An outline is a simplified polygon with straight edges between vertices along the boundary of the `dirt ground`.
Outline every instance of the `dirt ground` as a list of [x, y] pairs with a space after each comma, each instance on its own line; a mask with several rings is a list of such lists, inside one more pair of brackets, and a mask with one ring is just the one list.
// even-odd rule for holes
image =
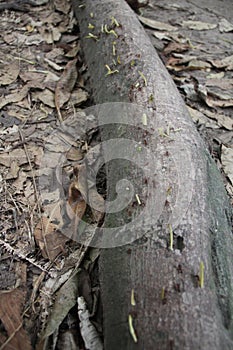
[[[0, 10], [0, 154], [0, 191], [1, 195], [0, 210], [0, 349], [48, 349], [52, 347], [58, 349], [86, 349], [85, 337], [80, 329], [80, 320], [91, 320], [101, 337], [101, 312], [96, 264], [99, 249], [87, 249], [60, 232], [59, 220], [64, 216], [63, 207], [71, 222], [77, 212], [98, 225], [103, 218], [95, 212], [89, 212], [85, 202], [84, 182], [86, 169], [79, 167], [86, 151], [98, 143], [98, 136], [95, 128], [87, 135], [75, 140], [69, 140], [58, 149], [55, 135], [62, 120], [74, 119], [76, 111], [87, 107], [93, 104], [90, 87], [86, 75], [86, 66], [82, 59], [78, 25], [73, 15], [71, 2], [62, 0], [34, 0], [34, 4], [17, 2], [19, 8]], [[233, 2], [229, 0], [178, 1], [150, 0], [150, 4], [141, 10], [140, 19], [184, 99], [190, 114], [223, 176], [229, 199], [233, 202], [233, 32], [232, 14]], [[65, 194], [61, 200], [58, 184], [61, 178], [48, 172], [49, 162], [57, 162], [62, 152], [65, 156], [61, 185]], [[92, 316], [78, 312], [77, 295], [83, 295]], [[93, 197], [102, 207], [105, 195], [100, 183], [100, 194], [93, 192]], [[47, 209], [52, 209], [53, 217], [46, 216]], [[67, 211], [67, 202], [73, 208], [73, 212]], [[85, 122], [85, 114], [80, 122], [80, 128]], [[48, 151], [51, 158], [45, 157]], [[79, 300], [79, 309], [83, 303]]]

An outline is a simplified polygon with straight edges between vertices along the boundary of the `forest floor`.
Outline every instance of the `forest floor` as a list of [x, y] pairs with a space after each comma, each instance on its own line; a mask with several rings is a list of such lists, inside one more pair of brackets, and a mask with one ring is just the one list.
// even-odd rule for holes
[[[86, 249], [84, 245], [71, 240], [69, 235], [59, 232], [58, 218], [62, 216], [62, 207], [66, 207], [66, 215], [72, 220], [72, 214], [67, 209], [67, 202], [82, 216], [86, 211], [83, 184], [85, 169], [80, 170], [79, 162], [84, 158], [86, 150], [90, 149], [98, 142], [94, 127], [90, 134], [58, 144], [56, 137], [61, 120], [73, 119], [76, 112], [93, 105], [90, 87], [87, 79], [85, 63], [82, 58], [78, 27], [69, 1], [57, 0], [35, 0], [34, 5], [19, 3], [16, 9], [0, 10], [0, 124], [0, 191], [1, 195], [0, 210], [0, 349], [47, 349], [51, 344], [58, 349], [86, 349], [81, 333], [77, 309], [77, 295], [83, 295], [90, 310], [94, 310], [91, 320], [101, 335], [101, 315], [96, 264], [99, 249]], [[233, 11], [233, 2], [228, 0], [176, 1], [150, 0], [150, 4], [141, 10], [140, 20], [183, 97], [191, 116], [216, 163], [222, 175], [230, 200], [233, 202], [233, 23], [230, 24]], [[55, 168], [62, 154], [64, 155], [62, 180], [56, 172], [53, 178], [47, 169]], [[102, 205], [104, 194], [93, 193], [93, 199]], [[51, 208], [52, 203], [60, 203], [53, 207], [53, 218], [46, 216], [46, 208]], [[98, 223], [102, 219], [94, 213], [88, 213], [92, 220]], [[58, 184], [64, 186], [62, 201]], [[46, 181], [50, 182], [50, 188], [45, 191]], [[82, 126], [85, 119], [79, 121]]]

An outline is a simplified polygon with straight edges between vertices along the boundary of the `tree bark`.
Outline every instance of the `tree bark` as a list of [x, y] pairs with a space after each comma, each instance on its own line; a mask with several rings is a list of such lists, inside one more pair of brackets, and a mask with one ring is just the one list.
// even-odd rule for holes
[[[148, 163], [143, 163], [151, 175], [146, 182], [150, 193], [145, 195], [142, 170], [127, 164], [122, 174], [131, 177], [141, 195], [118, 215], [106, 214], [105, 222], [106, 226], [117, 224], [122, 234], [127, 224], [127, 215], [131, 207], [132, 225], [124, 231], [126, 235], [138, 238], [118, 247], [101, 250], [99, 265], [103, 309], [104, 337], [105, 349], [157, 349], [162, 350], [173, 349], [233, 349], [233, 259], [232, 210], [219, 172], [194, 126], [183, 101], [135, 14], [123, 0], [88, 0], [84, 1], [74, 0], [73, 7], [79, 24], [83, 50], [88, 69], [90, 82], [95, 102], [99, 104], [106, 103], [100, 110], [104, 113], [114, 114], [113, 102], [137, 104], [140, 113], [144, 111], [148, 118], [148, 127], [156, 132], [155, 138], [123, 123], [124, 138], [135, 139], [150, 147], [152, 153], [156, 155], [155, 165], [148, 155]], [[119, 169], [122, 164], [118, 161], [107, 165], [108, 195], [111, 200], [116, 195], [115, 184], [123, 177]], [[119, 138], [119, 130], [111, 121], [111, 125], [102, 128], [102, 139]], [[138, 213], [136, 206], [140, 207], [140, 199], [149, 203], [143, 213], [143, 223], [133, 222]], [[159, 199], [157, 191], [152, 191], [153, 186], [161, 190]], [[132, 305], [132, 293], [134, 293], [136, 305]], [[133, 321], [133, 328], [128, 324], [131, 316]], [[110, 69], [119, 71], [107, 75]], [[137, 339], [131, 334], [134, 328]], [[131, 108], [126, 105], [122, 105], [123, 109]], [[90, 30], [89, 23], [95, 27]], [[164, 204], [162, 211], [159, 205]]]

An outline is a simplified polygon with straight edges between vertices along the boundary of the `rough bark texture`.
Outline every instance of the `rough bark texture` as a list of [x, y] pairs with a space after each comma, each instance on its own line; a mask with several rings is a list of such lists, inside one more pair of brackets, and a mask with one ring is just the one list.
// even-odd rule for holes
[[[233, 239], [231, 222], [232, 211], [219, 173], [189, 116], [184, 103], [168, 73], [156, 53], [137, 17], [123, 0], [86, 0], [82, 7], [83, 1], [73, 0], [74, 10], [79, 23], [85, 58], [88, 68], [95, 103], [114, 102], [126, 102], [137, 103], [150, 111], [150, 123], [165, 129], [169, 125], [175, 130], [180, 130], [171, 139], [164, 137], [157, 138], [156, 144], [150, 144], [152, 151], [157, 152], [158, 161], [167, 166], [166, 177], [167, 183], [172, 185], [175, 199], [172, 213], [165, 207], [159, 219], [154, 214], [157, 198], [150, 197], [150, 205], [145, 214], [143, 231], [147, 233], [134, 242], [125, 246], [103, 250], [100, 259], [100, 273], [104, 323], [104, 341], [106, 350], [123, 349], [157, 349], [161, 350], [174, 349], [233, 349]], [[118, 179], [117, 164], [108, 167], [108, 178], [111, 179], [108, 189], [110, 198], [114, 195], [114, 185]], [[109, 31], [112, 15], [120, 23], [120, 27], [114, 27], [117, 37], [100, 30], [102, 25], [107, 24]], [[125, 172], [133, 177], [136, 183], [141, 182], [139, 170], [128, 167]], [[129, 331], [128, 318], [129, 313], [133, 318], [133, 324], [138, 340], [136, 344]], [[116, 127], [111, 126], [103, 131], [103, 138], [117, 137]], [[197, 277], [201, 261], [204, 265], [204, 287], [200, 288]], [[173, 227], [174, 241], [174, 250], [168, 250], [169, 240], [168, 222]], [[125, 128], [125, 136], [139, 138], [137, 131]], [[88, 23], [94, 24], [95, 29], [91, 31], [99, 40], [88, 37]], [[119, 223], [122, 218], [106, 215], [106, 224], [113, 220]], [[107, 76], [106, 64], [120, 72]], [[130, 297], [132, 288], [135, 292], [136, 306], [131, 306]], [[173, 158], [172, 165], [163, 160], [170, 152]], [[121, 63], [114, 66], [112, 62], [118, 55]], [[113, 41], [116, 48], [116, 56], [113, 57]], [[132, 234], [139, 229], [135, 225]], [[173, 167], [175, 163], [178, 170]]]

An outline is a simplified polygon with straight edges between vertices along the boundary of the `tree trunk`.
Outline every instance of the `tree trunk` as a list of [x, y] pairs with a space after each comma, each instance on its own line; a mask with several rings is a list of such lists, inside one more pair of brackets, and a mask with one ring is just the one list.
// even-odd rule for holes
[[[119, 138], [129, 139], [134, 148], [139, 145], [137, 156], [124, 145], [121, 150], [124, 160], [107, 163], [108, 197], [111, 201], [116, 198], [116, 183], [127, 175], [134, 183], [135, 191], [133, 200], [118, 214], [106, 213], [105, 227], [119, 227], [115, 230], [112, 247], [101, 250], [99, 265], [103, 311], [105, 350], [132, 349], [161, 350], [174, 349], [233, 349], [233, 239], [231, 222], [232, 212], [219, 171], [194, 126], [183, 101], [135, 14], [123, 0], [74, 0], [73, 4], [78, 23], [94, 99], [97, 104], [108, 103], [99, 107], [99, 117], [109, 115], [109, 125], [101, 127], [102, 141]], [[125, 117], [120, 117], [120, 129], [113, 122], [120, 110]], [[120, 182], [118, 194], [126, 191], [126, 183]], [[103, 247], [110, 247], [109, 238], [103, 236]], [[114, 150], [105, 147], [108, 160]], [[133, 162], [125, 161], [128, 151]], [[135, 113], [136, 122], [132, 121]], [[149, 148], [149, 153], [143, 148]]]

